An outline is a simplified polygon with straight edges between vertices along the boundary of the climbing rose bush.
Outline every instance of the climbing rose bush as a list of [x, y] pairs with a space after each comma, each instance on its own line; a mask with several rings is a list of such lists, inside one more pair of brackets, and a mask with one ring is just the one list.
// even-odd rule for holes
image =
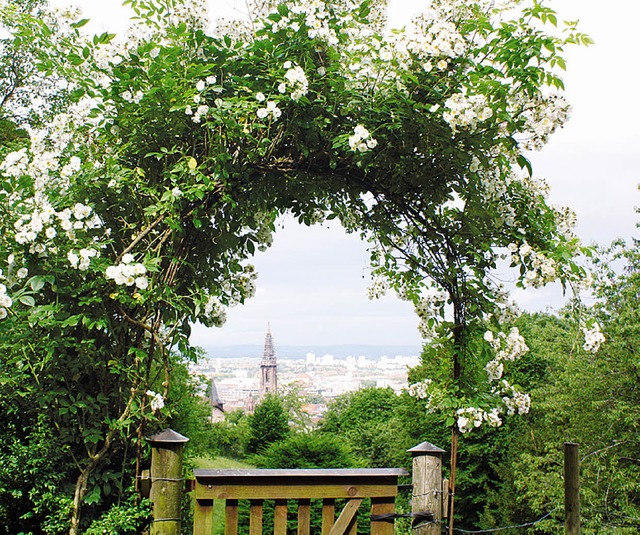
[[[388, 28], [384, 1], [324, 0], [250, 3], [251, 21], [210, 23], [203, 1], [191, 0], [127, 0], [137, 16], [124, 36], [86, 36], [77, 13], [20, 10], [6, 2], [0, 3], [0, 16], [8, 36], [4, 45], [16, 47], [36, 66], [45, 104], [26, 114], [23, 100], [6, 99], [3, 111], [26, 132], [20, 145], [4, 151], [0, 171], [0, 266], [0, 328], [10, 347], [26, 346], [33, 359], [44, 358], [42, 366], [69, 367], [69, 381], [50, 385], [61, 393], [52, 403], [53, 415], [80, 414], [78, 420], [63, 418], [77, 478], [70, 524], [72, 534], [80, 530], [82, 505], [95, 472], [107, 461], [116, 444], [136, 436], [140, 456], [144, 429], [162, 418], [170, 403], [172, 356], [195, 357], [188, 340], [192, 323], [222, 326], [227, 309], [254, 295], [256, 275], [249, 258], [271, 245], [277, 215], [288, 212], [307, 225], [335, 218], [371, 242], [372, 299], [391, 289], [414, 303], [426, 339], [450, 333], [453, 383], [459, 382], [461, 370], [481, 370], [500, 406], [476, 408], [469, 392], [455, 402], [457, 425], [464, 432], [481, 421], [498, 426], [503, 414], [528, 411], [528, 398], [502, 379], [504, 365], [527, 347], [516, 335], [497, 335], [481, 358], [472, 351], [473, 333], [498, 332], [509, 303], [491, 275], [504, 258], [523, 288], [559, 281], [567, 288], [586, 278], [578, 258], [585, 250], [573, 233], [571, 211], [549, 205], [546, 184], [533, 176], [525, 151], [540, 148], [569, 116], [558, 73], [565, 45], [589, 42], [571, 23], [558, 30], [555, 13], [538, 1], [434, 0], [406, 28]], [[15, 48], [4, 48], [5, 57], [16, 57]]]

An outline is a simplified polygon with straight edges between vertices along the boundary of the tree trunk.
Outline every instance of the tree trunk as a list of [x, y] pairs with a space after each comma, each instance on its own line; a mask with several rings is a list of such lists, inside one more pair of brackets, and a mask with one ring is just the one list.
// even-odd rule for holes
[[89, 477], [96, 467], [96, 462], [90, 462], [80, 473], [77, 480], [74, 495], [74, 499], [72, 508], [71, 523], [69, 535], [78, 535], [81, 517], [82, 502], [86, 494]]
[[[109, 451], [116, 434], [116, 427], [112, 427], [107, 433], [105, 437], [104, 443], [101, 448], [97, 453], [92, 454], [88, 451], [88, 462], [86, 466], [81, 469], [77, 480], [74, 495], [74, 499], [71, 514], [71, 523], [69, 535], [79, 535], [79, 530], [81, 517], [82, 503], [86, 494], [89, 478], [101, 461]], [[123, 422], [130, 414], [132, 404], [136, 394], [136, 390], [132, 389], [131, 395], [125, 408], [117, 422]]]

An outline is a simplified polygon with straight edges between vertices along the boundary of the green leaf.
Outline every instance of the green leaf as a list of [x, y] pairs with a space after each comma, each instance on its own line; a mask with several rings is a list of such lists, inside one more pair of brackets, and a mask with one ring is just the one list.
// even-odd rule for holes
[[517, 162], [519, 166], [523, 169], [527, 169], [529, 176], [532, 176], [533, 172], [531, 162], [523, 155], [521, 154], [517, 156]]
[[33, 297], [29, 295], [23, 295], [19, 297], [19, 301], [23, 304], [27, 306], [31, 307], [35, 306], [35, 301]]
[[85, 61], [85, 59], [75, 53], [69, 53], [67, 57], [68, 62], [72, 65], [77, 66], [83, 64]]
[[88, 492], [84, 499], [84, 502], [91, 505], [91, 504], [95, 504], [99, 503], [101, 494], [101, 490], [99, 486], [95, 486], [89, 493]]
[[34, 292], [37, 292], [41, 290], [45, 285], [45, 280], [44, 278], [39, 276], [34, 276], [36, 277], [32, 277], [29, 281], [29, 284], [31, 288]]
[[83, 19], [71, 24], [71, 27], [77, 29], [82, 27], [86, 25], [90, 20], [91, 19]]
[[61, 327], [68, 327], [75, 326], [79, 324], [82, 318], [82, 315], [73, 315], [68, 317], [68, 318], [61, 322]]

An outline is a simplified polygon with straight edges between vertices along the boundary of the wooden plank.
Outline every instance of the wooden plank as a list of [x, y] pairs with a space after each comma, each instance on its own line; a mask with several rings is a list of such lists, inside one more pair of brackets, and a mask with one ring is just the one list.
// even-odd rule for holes
[[288, 513], [287, 506], [287, 500], [276, 500], [275, 504], [274, 519], [274, 535], [287, 535], [287, 517]]
[[335, 523], [335, 499], [323, 499], [322, 516], [322, 535], [328, 535]]
[[211, 535], [213, 530], [214, 506], [213, 500], [194, 500], [194, 519], [193, 535]]
[[250, 500], [250, 526], [249, 535], [262, 535], [263, 506], [263, 500]]
[[195, 478], [199, 480], [207, 478], [235, 478], [239, 477], [258, 478], [264, 477], [288, 479], [295, 477], [300, 479], [309, 478], [314, 478], [340, 477], [348, 479], [363, 477], [371, 477], [404, 476], [409, 475], [405, 469], [395, 468], [367, 468], [363, 469], [194, 469]]
[[356, 515], [357, 511], [363, 500], [362, 498], [356, 498], [349, 500], [328, 535], [343, 535], [346, 533], [352, 533], [353, 528], [355, 527]]
[[238, 535], [238, 500], [226, 500], [225, 509], [225, 535]]
[[298, 501], [298, 535], [310, 535], [310, 531], [311, 527], [310, 523], [311, 517], [311, 507], [309, 499], [302, 499]]
[[197, 485], [195, 492], [196, 499], [302, 499], [346, 498], [385, 497], [397, 495], [397, 481], [386, 481], [379, 484], [360, 484], [356, 482], [344, 484], [334, 484], [315, 481], [313, 485], [302, 484], [294, 480], [284, 484], [261, 485], [249, 483], [238, 484], [233, 482], [229, 482], [217, 485]]
[[[386, 498], [372, 498], [371, 514], [374, 515], [391, 514], [395, 512], [395, 497], [388, 497]], [[393, 520], [371, 521], [371, 535], [394, 535], [394, 524]]]

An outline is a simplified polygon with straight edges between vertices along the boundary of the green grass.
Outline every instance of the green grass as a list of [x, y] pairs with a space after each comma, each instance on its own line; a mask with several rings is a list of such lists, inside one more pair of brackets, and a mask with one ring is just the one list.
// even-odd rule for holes
[[193, 458], [194, 468], [201, 469], [246, 469], [255, 468], [255, 467], [245, 462], [228, 458], [218, 456], [218, 457], [199, 456]]

